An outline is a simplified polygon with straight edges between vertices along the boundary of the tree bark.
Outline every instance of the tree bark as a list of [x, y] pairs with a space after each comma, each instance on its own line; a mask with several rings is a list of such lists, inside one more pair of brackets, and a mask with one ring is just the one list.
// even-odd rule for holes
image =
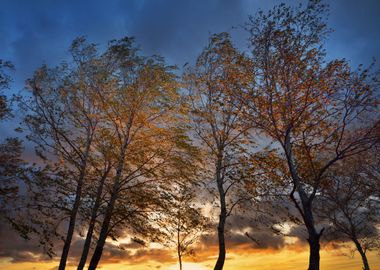
[[107, 207], [104, 219], [102, 225], [98, 240], [93, 254], [89, 265], [88, 270], [95, 270], [101, 258], [104, 246], [109, 233], [109, 227], [118, 195], [119, 195], [120, 183], [125, 165], [125, 159], [127, 150], [130, 142], [129, 140], [130, 132], [134, 117], [134, 113], [132, 113], [129, 118], [123, 144], [120, 150], [119, 156], [119, 160], [116, 169], [116, 173], [112, 189], [110, 201]]
[[121, 172], [120, 174], [115, 181], [113, 187], [112, 192], [111, 199], [107, 207], [107, 210], [102, 224], [102, 228], [101, 228], [98, 241], [95, 248], [94, 253], [92, 256], [88, 270], [95, 270], [98, 265], [99, 262], [103, 252], [104, 245], [106, 242], [107, 237], [109, 232], [109, 224], [110, 226], [113, 210], [114, 210], [117, 197], [119, 188], [119, 184]]
[[300, 194], [301, 200], [302, 210], [300, 210], [305, 225], [307, 229], [308, 235], [308, 241], [310, 250], [309, 257], [309, 265], [308, 270], [320, 270], [320, 237], [322, 236], [324, 229], [318, 232], [315, 226], [314, 218], [312, 210], [312, 199], [308, 198], [303, 189], [302, 186], [299, 186], [298, 190], [299, 196]]
[[106, 210], [98, 240], [93, 254], [89, 265], [88, 270], [95, 270], [101, 258], [104, 246], [109, 233], [109, 227], [114, 209], [115, 205], [118, 195], [120, 187], [120, 182], [125, 161], [125, 156], [128, 145], [127, 139], [121, 150], [119, 163], [118, 163], [115, 177], [110, 200]]
[[74, 203], [70, 216], [69, 225], [61, 256], [60, 263], [58, 269], [60, 270], [64, 270], [66, 265], [71, 244], [74, 231], [75, 228], [76, 218], [78, 211], [81, 199], [81, 197], [83, 182], [78, 182], [77, 188], [76, 191], [76, 196], [74, 202]]
[[370, 268], [368, 260], [366, 256], [366, 252], [365, 252], [357, 239], [352, 239], [355, 244], [356, 247], [361, 256], [363, 264], [363, 270], [370, 270]]
[[180, 220], [178, 220], [177, 237], [177, 252], [179, 263], [179, 269], [182, 270], [182, 253], [181, 249], [180, 232]]
[[119, 181], [116, 182], [118, 183], [115, 182], [113, 190], [110, 201], [108, 205], [107, 209], [102, 225], [97, 244], [92, 257], [89, 265], [88, 270], [95, 270], [101, 258], [106, 239], [108, 236], [109, 230], [109, 226], [111, 221], [112, 215], [117, 197], [117, 191], [119, 188]]
[[179, 264], [179, 269], [182, 270], [182, 259], [180, 254], [178, 254]]
[[222, 270], [224, 265], [226, 255], [225, 238], [224, 231], [225, 233], [225, 224], [227, 216], [226, 204], [225, 199], [225, 192], [223, 186], [222, 167], [222, 163], [223, 157], [220, 155], [218, 158], [216, 166], [216, 177], [219, 195], [221, 210], [220, 208], [219, 222], [217, 230], [218, 230], [218, 236], [219, 252], [217, 261], [214, 270]]
[[219, 249], [219, 253], [218, 257], [214, 270], [222, 270], [224, 265], [226, 253], [225, 242], [224, 230], [225, 228], [225, 222], [226, 218], [224, 213], [223, 215], [222, 212], [220, 215], [218, 229], [218, 237]]
[[[285, 139], [284, 144], [284, 148], [285, 152], [290, 173], [293, 181], [294, 189], [290, 195], [293, 202], [300, 213], [302, 217], [308, 232], [308, 241], [310, 249], [309, 258], [309, 265], [308, 270], [319, 270], [320, 266], [320, 238], [323, 232], [323, 228], [319, 233], [316, 229], [312, 209], [312, 204], [314, 197], [308, 196], [303, 188], [300, 177], [298, 173], [297, 167], [292, 151], [292, 147], [290, 139], [291, 130], [292, 129], [288, 128]], [[300, 197], [301, 204], [299, 204], [294, 196], [294, 191], [297, 191]]]
[[103, 191], [104, 183], [107, 177], [109, 170], [108, 168], [103, 175], [100, 182], [98, 187], [97, 190], [95, 202], [92, 210], [91, 217], [88, 230], [83, 248], [81, 257], [77, 268], [78, 270], [82, 270], [85, 266], [90, 248], [91, 243], [94, 229], [98, 210], [101, 202], [101, 198]]
[[84, 158], [82, 162], [80, 174], [78, 180], [73, 207], [71, 211], [68, 230], [66, 236], [63, 248], [59, 265], [58, 270], [63, 270], [65, 269], [71, 244], [76, 222], [76, 218], [81, 200], [83, 184], [86, 172], [87, 162], [90, 149], [91, 141], [89, 141], [86, 147]]
[[[308, 270], [319, 270], [320, 268], [320, 238], [323, 232], [323, 228], [319, 233], [316, 229], [312, 210], [311, 202], [310, 200], [306, 201], [302, 200], [303, 214], [304, 223], [305, 223], [308, 233], [308, 241], [310, 249], [309, 260], [309, 266]], [[302, 189], [300, 193], [304, 193]]]
[[320, 242], [319, 244], [320, 235], [317, 233], [310, 233], [309, 231], [309, 236], [308, 241], [310, 249], [309, 260], [309, 265], [308, 270], [319, 270], [320, 266]]

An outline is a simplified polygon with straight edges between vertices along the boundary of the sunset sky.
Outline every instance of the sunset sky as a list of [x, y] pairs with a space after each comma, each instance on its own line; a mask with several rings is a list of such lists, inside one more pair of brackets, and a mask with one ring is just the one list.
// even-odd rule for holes
[[[247, 19], [250, 14], [254, 14], [260, 9], [266, 9], [285, 1], [269, 0], [133, 0], [129, 1], [117, 0], [100, 1], [12, 0], [1, 0], [0, 5], [0, 58], [12, 61], [15, 66], [10, 93], [18, 93], [23, 87], [25, 79], [31, 76], [36, 68], [42, 64], [56, 65], [69, 57], [68, 48], [72, 40], [79, 36], [86, 36], [89, 41], [104, 47], [107, 41], [125, 36], [134, 36], [142, 51], [147, 55], [158, 54], [164, 56], [169, 63], [181, 67], [189, 62], [193, 62], [206, 44], [210, 34], [230, 30], [238, 47], [246, 47], [246, 34], [239, 28]], [[258, 231], [254, 230], [251, 221], [236, 217], [231, 220], [228, 228], [233, 230], [227, 236], [227, 258], [224, 270], [250, 270], [254, 269], [267, 270], [291, 270], [306, 269], [308, 258], [308, 248], [302, 228], [292, 228], [290, 237], [275, 235], [269, 228]], [[330, 9], [329, 26], [334, 30], [326, 42], [327, 58], [347, 58], [353, 66], [370, 63], [373, 57], [380, 59], [380, 0], [329, 0]], [[109, 242], [102, 257], [101, 269], [110, 270], [118, 269], [133, 270], [153, 269], [168, 270], [178, 269], [175, 250], [164, 248], [154, 244], [151, 248], [144, 248], [126, 238], [125, 242]], [[22, 239], [5, 224], [0, 222], [0, 268], [9, 270], [56, 269], [59, 252], [56, 258], [49, 259], [38, 246], [37, 240], [26, 241]], [[323, 243], [321, 254], [321, 270], [357, 270], [362, 268], [359, 254], [352, 255], [348, 247]], [[217, 238], [204, 236], [196, 247], [196, 257], [185, 257], [184, 270], [201, 270], [212, 269], [217, 256]], [[17, 120], [0, 123], [0, 139], [13, 135]], [[71, 261], [76, 260], [83, 240], [77, 234], [71, 252]], [[369, 252], [369, 259], [373, 270], [380, 270], [380, 256], [374, 252]], [[260, 246], [252, 242], [243, 234], [250, 230], [259, 240]], [[32, 160], [33, 156], [31, 147], [27, 145], [25, 156]], [[306, 2], [292, 0], [284, 2], [294, 5]], [[240, 228], [243, 223], [246, 230]], [[57, 248], [63, 243], [57, 242]]]

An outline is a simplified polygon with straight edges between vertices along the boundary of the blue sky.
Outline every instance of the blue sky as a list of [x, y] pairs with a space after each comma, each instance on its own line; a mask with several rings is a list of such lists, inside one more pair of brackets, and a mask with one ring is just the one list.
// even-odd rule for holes
[[[11, 92], [17, 92], [23, 87], [25, 79], [31, 76], [34, 70], [42, 64], [55, 65], [68, 58], [68, 47], [74, 38], [84, 35], [92, 42], [105, 45], [108, 40], [134, 35], [144, 54], [158, 54], [164, 56], [169, 63], [181, 66], [187, 62], [192, 62], [206, 44], [210, 33], [226, 31], [245, 22], [250, 14], [254, 14], [259, 9], [266, 9], [285, 1], [271, 0], [137, 0], [80, 1], [68, 0], [64, 1], [52, 0], [0, 0], [0, 59], [11, 60], [17, 68], [12, 75], [14, 79]], [[335, 30], [326, 43], [328, 58], [345, 57], [355, 66], [360, 63], [368, 64], [374, 56], [380, 60], [380, 0], [331, 0], [325, 2], [330, 4], [329, 26]], [[234, 30], [235, 41], [241, 46], [245, 46], [246, 37], [243, 31]], [[307, 2], [292, 0], [284, 2], [293, 5]]]

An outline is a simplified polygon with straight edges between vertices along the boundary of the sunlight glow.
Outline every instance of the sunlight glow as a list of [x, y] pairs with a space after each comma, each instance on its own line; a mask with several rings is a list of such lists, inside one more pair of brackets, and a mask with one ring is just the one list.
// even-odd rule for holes
[[[183, 263], [183, 270], [206, 270], [207, 268], [201, 265], [194, 263]], [[176, 265], [172, 265], [164, 269], [167, 270], [179, 270], [179, 266], [177, 263]]]

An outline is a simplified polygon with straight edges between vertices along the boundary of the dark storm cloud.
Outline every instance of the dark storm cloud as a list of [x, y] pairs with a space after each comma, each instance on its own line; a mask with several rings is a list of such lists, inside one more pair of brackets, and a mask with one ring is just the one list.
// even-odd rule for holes
[[[15, 62], [17, 69], [16, 78], [18, 86], [22, 85], [24, 79], [32, 74], [33, 70], [44, 62], [49, 63], [57, 63], [67, 57], [67, 49], [73, 39], [78, 36], [86, 35], [90, 40], [104, 45], [108, 40], [128, 35], [136, 36], [138, 42], [146, 53], [152, 53], [164, 55], [173, 63], [181, 65], [188, 61], [192, 61], [200, 50], [206, 44], [209, 33], [231, 30], [231, 27], [244, 23], [249, 14], [253, 14], [260, 8], [266, 9], [282, 1], [250, 1], [246, 0], [232, 1], [228, 0], [184, 1], [173, 0], [141, 1], [51, 1], [44, 0], [34, 1], [21, 1], [9, 0], [1, 2], [0, 17], [0, 57], [9, 59]], [[377, 33], [380, 26], [380, 2], [376, 0], [366, 0], [359, 4], [356, 0], [342, 1], [331, 1], [330, 26], [336, 30], [328, 41], [329, 55], [345, 57], [356, 62], [367, 62], [371, 56], [379, 56], [380, 38]], [[295, 4], [300, 1], [286, 1], [291, 4]]]
[[184, 1], [171, 0], [167, 1], [66, 1], [59, 2], [53, 1], [3, 1], [0, 16], [0, 33], [2, 37], [0, 41], [0, 56], [12, 60], [17, 67], [16, 81], [21, 85], [24, 79], [32, 74], [33, 70], [44, 62], [51, 64], [59, 62], [67, 57], [67, 49], [73, 39], [78, 36], [85, 35], [90, 40], [104, 45], [108, 40], [129, 35], [135, 36], [142, 49], [147, 53], [164, 55], [173, 63], [182, 64], [186, 61], [191, 61], [205, 44], [209, 33], [229, 30], [232, 26], [242, 22], [246, 18], [247, 14], [242, 1], [221, 1], [217, 0], [205, 1]]
[[[78, 36], [84, 35], [88, 35], [90, 39], [96, 42], [104, 42], [111, 38], [118, 37], [123, 31], [126, 35], [125, 23], [128, 18], [128, 14], [124, 13], [119, 7], [117, 2], [99, 2], [98, 4], [88, 1], [4, 1], [2, 5], [0, 20], [0, 33], [8, 33], [2, 39], [0, 43], [0, 52], [1, 57], [9, 59], [13, 61], [17, 68], [17, 80], [22, 80], [31, 75], [33, 69], [40, 65], [44, 62], [50, 64], [57, 63], [67, 57], [67, 49], [73, 39]], [[134, 5], [130, 4], [128, 11], [133, 13]], [[116, 15], [114, 18], [112, 14]]]
[[[253, 212], [246, 212], [245, 215], [234, 214], [228, 218], [226, 230], [226, 240], [228, 249], [231, 253], [244, 254], [259, 250], [263, 251], [276, 252], [287, 246], [284, 236], [277, 234], [273, 231], [271, 226], [275, 223], [279, 221], [278, 216], [273, 217], [269, 214], [264, 214], [265, 211], [259, 212], [251, 211]], [[125, 262], [129, 264], [136, 264], [150, 260], [154, 262], [168, 263], [175, 261], [173, 250], [167, 249], [152, 249], [146, 248], [134, 242], [117, 244], [111, 243], [107, 243], [102, 257], [102, 263], [120, 263]], [[2, 225], [1, 230], [0, 253], [0, 257], [7, 257], [12, 259], [12, 262], [26, 262], [45, 261], [50, 259], [43, 252], [42, 248], [38, 247], [38, 239], [34, 238], [30, 241], [26, 241], [22, 239], [6, 225]], [[210, 259], [214, 256], [218, 248], [218, 244], [216, 230], [217, 224], [212, 224], [207, 235], [202, 236], [199, 240], [199, 244], [194, 245], [195, 250], [197, 255], [197, 259], [202, 260]], [[84, 241], [82, 238], [75, 237], [71, 246], [69, 262], [75, 263], [80, 258]], [[303, 245], [306, 237], [299, 232], [303, 232], [303, 226], [292, 229], [291, 236], [300, 238], [296, 245]], [[62, 241], [58, 239], [52, 239], [58, 256], [62, 246]], [[266, 209], [273, 209], [265, 202], [259, 207], [262, 211], [265, 205]], [[249, 233], [255, 240], [254, 242], [244, 234]], [[283, 200], [281, 204], [286, 205]], [[55, 260], [60, 259], [56, 256]]]
[[[230, 217], [226, 237], [229, 250], [234, 253], [242, 253], [249, 252], [253, 250], [278, 250], [285, 246], [284, 237], [274, 234], [269, 227], [257, 228], [258, 224], [251, 220], [236, 215]], [[170, 263], [176, 260], [173, 250], [164, 248], [160, 249], [145, 248], [134, 242], [124, 244], [106, 243], [102, 258], [102, 263], [119, 263], [138, 264], [148, 260], [161, 263]], [[35, 237], [28, 241], [22, 239], [6, 224], [0, 222], [0, 258], [10, 258], [13, 263], [20, 262], [32, 262], [51, 261], [52, 259], [45, 255], [42, 248], [38, 246], [39, 240]], [[201, 237], [199, 245], [194, 246], [199, 259], [205, 259], [210, 258], [216, 254], [212, 251], [217, 249], [217, 237], [213, 229], [217, 227], [215, 223], [209, 234]], [[69, 263], [73, 263], [77, 262], [81, 255], [84, 240], [75, 236], [70, 251]], [[59, 256], [59, 252], [62, 247], [62, 241], [58, 239], [51, 239]], [[254, 242], [243, 234], [248, 231], [258, 242]], [[54, 260], [60, 259], [55, 256]]]
[[144, 6], [134, 22], [131, 30], [132, 34], [136, 36], [143, 49], [151, 53], [157, 53], [165, 55], [170, 62], [181, 65], [188, 61], [192, 61], [206, 43], [209, 33], [213, 32], [228, 31], [233, 26], [241, 22], [246, 15], [242, 1], [215, 0], [207, 1], [186, 1], [170, 0], [168, 1], [150, 1], [146, 1]]
[[[10, 228], [8, 224], [0, 221], [0, 235], [1, 239], [0, 244], [0, 258], [9, 258], [12, 263], [27, 262], [45, 262], [59, 259], [58, 257], [54, 258], [51, 258], [47, 256], [39, 245], [39, 241], [37, 237], [32, 237], [31, 240], [25, 240], [19, 237], [17, 233]], [[126, 262], [129, 264], [137, 264], [149, 260], [163, 263], [175, 261], [171, 250], [163, 249], [146, 249], [132, 242], [131, 244], [123, 244], [119, 245], [110, 243], [106, 243], [102, 257], [102, 263], [117, 263]], [[69, 265], [76, 265], [81, 255], [84, 240], [75, 236], [70, 251]], [[52, 240], [56, 250], [62, 250], [63, 243], [60, 239], [50, 239]]]
[[29, 240], [22, 239], [19, 235], [10, 228], [9, 225], [0, 220], [0, 258], [11, 258], [12, 262], [33, 262], [40, 261], [49, 260], [49, 257], [43, 253], [43, 249], [39, 245], [37, 239], [33, 238]]
[[[87, 36], [89, 41], [97, 43], [103, 46], [111, 39], [134, 35], [144, 54], [161, 54], [172, 64], [178, 64], [180, 67], [187, 62], [194, 62], [195, 58], [206, 44], [210, 33], [230, 31], [233, 26], [242, 25], [247, 19], [249, 14], [255, 14], [259, 8], [266, 10], [274, 5], [283, 2], [279, 0], [262, 1], [258, 0], [218, 0], [196, 1], [177, 0], [91, 1], [77, 1], [73, 0], [61, 1], [38, 0], [33, 1], [7, 0], [0, 2], [0, 57], [13, 61], [16, 67], [11, 93], [18, 92], [24, 85], [24, 81], [33, 74], [34, 70], [43, 63], [54, 65], [68, 58], [68, 48], [72, 40], [79, 36]], [[351, 60], [354, 65], [370, 62], [372, 55], [380, 59], [380, 37], [377, 32], [380, 27], [380, 1], [368, 0], [360, 2], [353, 0], [341, 0], [339, 1], [327, 1], [331, 6], [330, 26], [335, 30], [327, 41], [328, 56], [333, 57], [345, 57]], [[240, 30], [233, 30], [234, 41], [242, 48], [246, 50], [246, 33]], [[15, 127], [14, 123], [1, 124], [10, 130], [0, 129], [0, 135], [7, 136], [14, 135], [9, 131]], [[293, 6], [301, 2], [306, 3], [305, 0], [285, 1]]]
[[330, 9], [329, 26], [333, 28], [334, 30], [327, 43], [327, 53], [333, 57], [343, 57], [350, 61], [355, 66], [361, 63], [368, 64], [374, 56], [380, 62], [380, 37], [379, 33], [380, 25], [380, 1], [376, 0], [367, 0], [363, 1], [349, 0], [342, 0], [338, 1], [330, 1]]
[[[173, 251], [166, 249], [149, 248], [144, 248], [140, 245], [128, 244], [118, 244], [106, 243], [102, 256], [101, 264], [114, 263], [119, 263], [138, 264], [142, 262], [151, 261], [163, 263], [173, 262], [177, 260], [173, 255]], [[76, 265], [81, 255], [83, 243], [83, 239], [76, 239], [72, 246], [70, 250], [70, 260], [72, 263], [72, 265]]]
[[[248, 252], [254, 249], [262, 249], [279, 250], [285, 246], [285, 238], [281, 235], [275, 233], [271, 226], [273, 224], [269, 217], [261, 214], [254, 217], [254, 214], [250, 214], [248, 219], [246, 214], [245, 216], [236, 214], [229, 217], [227, 221], [226, 232], [226, 240], [229, 249], [233, 249], [235, 251]], [[200, 244], [197, 249], [199, 253], [212, 247], [217, 248], [218, 243], [216, 231], [217, 224], [213, 224], [209, 233], [202, 236], [200, 240]], [[249, 237], [245, 234], [248, 233]]]
[[[284, 247], [285, 243], [284, 237], [282, 235], [276, 234], [272, 227], [275, 221], [267, 215], [260, 214], [256, 214], [255, 218], [253, 213], [248, 219], [246, 216], [236, 215], [229, 217], [228, 224], [228, 231], [227, 236], [232, 246], [237, 246], [247, 244], [249, 244], [249, 247], [257, 249], [271, 249], [275, 250], [280, 249]], [[245, 234], [248, 233], [249, 237]]]

